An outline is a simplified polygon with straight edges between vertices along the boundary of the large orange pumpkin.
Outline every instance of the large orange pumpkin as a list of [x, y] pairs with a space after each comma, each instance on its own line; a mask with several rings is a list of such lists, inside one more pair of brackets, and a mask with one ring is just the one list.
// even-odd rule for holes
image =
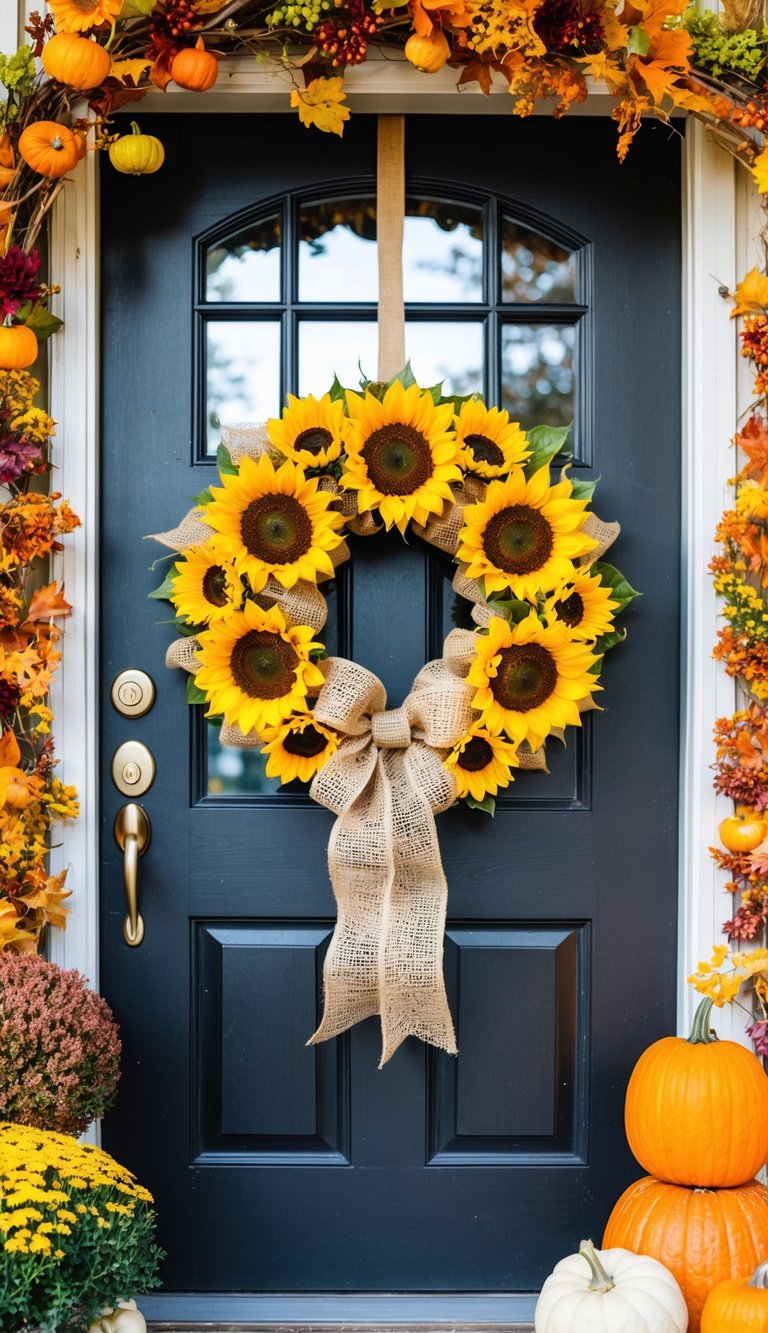
[[21, 157], [34, 171], [43, 176], [53, 178], [61, 177], [76, 166], [80, 158], [80, 145], [76, 137], [68, 127], [57, 122], [41, 120], [34, 122], [27, 126], [19, 137], [18, 148]]
[[69, 87], [82, 91], [93, 89], [105, 80], [111, 68], [111, 57], [104, 47], [96, 42], [70, 32], [60, 32], [51, 37], [43, 48], [41, 59], [44, 70], [51, 78]]
[[602, 1242], [602, 1248], [623, 1248], [655, 1258], [672, 1272], [682, 1289], [689, 1312], [689, 1333], [699, 1333], [702, 1310], [710, 1292], [720, 1281], [749, 1277], [768, 1250], [768, 1189], [756, 1180], [727, 1190], [690, 1189], [645, 1177], [629, 1187], [618, 1200], [609, 1219]]
[[174, 57], [171, 64], [171, 79], [179, 86], [188, 90], [202, 92], [211, 88], [216, 81], [218, 74], [218, 61], [215, 55], [205, 50], [203, 39], [199, 37], [194, 47], [182, 49]]
[[654, 1043], [640, 1057], [629, 1080], [625, 1104], [625, 1126], [629, 1147], [646, 1172], [666, 1182], [682, 1185], [725, 1188], [753, 1179], [768, 1159], [768, 1077], [756, 1055], [737, 1043], [718, 1039], [709, 1027], [712, 1000], [705, 996], [696, 1012], [689, 1038], [666, 1037]]
[[14, 370], [25, 369], [34, 363], [37, 356], [38, 350], [37, 338], [33, 331], [24, 325], [0, 325], [0, 369], [7, 370]]
[[701, 1333], [765, 1333], [768, 1328], [768, 1262], [760, 1265], [750, 1279], [733, 1279], [718, 1285], [709, 1294], [702, 1313]]

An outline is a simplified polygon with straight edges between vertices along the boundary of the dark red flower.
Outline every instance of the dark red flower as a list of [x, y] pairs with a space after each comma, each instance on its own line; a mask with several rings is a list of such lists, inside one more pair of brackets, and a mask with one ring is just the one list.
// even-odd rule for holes
[[764, 1057], [768, 1056], [768, 1022], [764, 1021], [757, 1021], [746, 1029], [746, 1034], [749, 1036], [753, 1043], [757, 1054]]
[[25, 473], [32, 471], [35, 465], [41, 458], [40, 446], [14, 434], [0, 434], [0, 484], [6, 485], [14, 483]]
[[584, 10], [578, 0], [544, 0], [534, 15], [533, 26], [549, 52], [592, 52], [598, 49], [602, 40], [604, 31], [602, 20], [599, 14]]
[[12, 716], [19, 704], [21, 692], [15, 681], [8, 680], [4, 678], [0, 678], [0, 716], [5, 722]]
[[15, 314], [21, 304], [27, 301], [35, 302], [40, 296], [39, 270], [40, 262], [39, 253], [35, 249], [26, 255], [19, 246], [11, 246], [5, 255], [0, 258], [0, 310], [3, 316]]

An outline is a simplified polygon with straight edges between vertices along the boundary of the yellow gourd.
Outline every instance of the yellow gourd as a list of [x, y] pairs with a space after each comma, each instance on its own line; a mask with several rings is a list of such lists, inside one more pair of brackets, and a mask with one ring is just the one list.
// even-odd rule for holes
[[164, 148], [160, 140], [153, 136], [142, 134], [137, 122], [131, 122], [131, 134], [123, 136], [109, 146], [109, 156], [112, 166], [121, 173], [139, 175], [155, 173], [162, 165], [165, 158]]

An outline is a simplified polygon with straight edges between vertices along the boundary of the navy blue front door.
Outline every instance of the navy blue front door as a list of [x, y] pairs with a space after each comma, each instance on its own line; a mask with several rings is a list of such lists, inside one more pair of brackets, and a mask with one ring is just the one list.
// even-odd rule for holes
[[[381, 1073], [375, 1020], [315, 1049], [304, 1047], [318, 1020], [322, 958], [335, 918], [325, 852], [333, 817], [300, 793], [274, 790], [255, 754], [221, 750], [200, 709], [185, 706], [185, 680], [162, 663], [171, 632], [148, 593], [161, 579], [143, 534], [170, 528], [212, 479], [219, 422], [272, 416], [286, 391], [323, 391], [335, 368], [347, 384], [375, 366], [375, 120], [355, 115], [340, 142], [283, 117], [161, 117], [141, 123], [166, 141], [167, 164], [157, 176], [129, 182], [105, 168], [102, 190], [104, 334], [103, 403], [103, 821], [102, 986], [121, 1023], [126, 1051], [119, 1103], [104, 1125], [104, 1143], [154, 1191], [166, 1250], [164, 1312], [184, 1309], [173, 1293], [236, 1293], [226, 1310], [258, 1319], [260, 1293], [473, 1292], [535, 1291], [555, 1259], [601, 1226], [635, 1169], [622, 1137], [623, 1086], [639, 1051], [674, 1025], [678, 648], [680, 296], [679, 139], [662, 129], [644, 129], [623, 168], [615, 163], [613, 126], [596, 119], [520, 122], [512, 117], [410, 118], [407, 127], [406, 293], [409, 353], [421, 383], [445, 376], [458, 392], [480, 387], [524, 422], [574, 420], [575, 474], [600, 477], [598, 512], [624, 525], [615, 559], [645, 595], [628, 614], [629, 641], [607, 665], [602, 707], [567, 746], [549, 745], [551, 774], [521, 774], [493, 819], [457, 809], [437, 821], [450, 894], [444, 968], [461, 1051], [456, 1060], [409, 1040]], [[393, 535], [360, 540], [332, 595], [326, 646], [376, 670], [395, 706], [461, 614], [450, 588], [451, 565], [436, 552]], [[121, 800], [108, 775], [112, 751], [129, 737], [144, 741], [156, 755], [157, 779], [143, 800], [154, 834], [141, 866], [142, 946], [124, 945], [122, 870], [111, 827]], [[139, 721], [118, 716], [108, 701], [110, 679], [131, 665], [149, 671], [158, 687], [156, 707]]]

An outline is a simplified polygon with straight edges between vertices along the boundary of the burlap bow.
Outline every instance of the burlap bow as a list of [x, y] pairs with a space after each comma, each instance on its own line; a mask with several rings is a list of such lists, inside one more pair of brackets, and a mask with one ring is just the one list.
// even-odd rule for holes
[[425, 664], [401, 707], [387, 711], [385, 688], [374, 674], [347, 659], [331, 658], [313, 715], [346, 737], [311, 785], [311, 796], [338, 815], [328, 845], [329, 868], [338, 907], [337, 923], [324, 965], [325, 1012], [311, 1043], [331, 1038], [363, 1019], [379, 1013], [382, 1027], [382, 1067], [409, 1034], [456, 1054], [455, 1034], [443, 981], [442, 961], [447, 892], [434, 817], [456, 800], [455, 782], [441, 760], [472, 724], [472, 689], [462, 679], [473, 654], [472, 633], [455, 629], [445, 642], [443, 658]]

